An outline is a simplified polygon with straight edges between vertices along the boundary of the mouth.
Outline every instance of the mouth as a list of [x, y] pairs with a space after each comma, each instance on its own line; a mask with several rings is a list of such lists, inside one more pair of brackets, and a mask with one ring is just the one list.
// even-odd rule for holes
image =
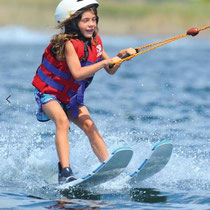
[[85, 31], [87, 32], [85, 33], [89, 34], [93, 34], [94, 33], [94, 29], [90, 29]]

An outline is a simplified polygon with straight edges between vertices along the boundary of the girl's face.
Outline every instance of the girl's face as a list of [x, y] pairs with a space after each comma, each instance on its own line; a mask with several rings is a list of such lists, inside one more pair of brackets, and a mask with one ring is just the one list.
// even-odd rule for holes
[[79, 20], [78, 26], [81, 32], [85, 38], [90, 38], [92, 37], [95, 30], [97, 26], [97, 24], [96, 19], [97, 19], [95, 14], [94, 14], [93, 10], [89, 10], [83, 13], [80, 22]]

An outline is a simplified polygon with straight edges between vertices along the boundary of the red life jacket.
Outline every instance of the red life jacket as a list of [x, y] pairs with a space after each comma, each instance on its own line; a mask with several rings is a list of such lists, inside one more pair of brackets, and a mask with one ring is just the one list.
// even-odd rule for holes
[[[42, 62], [38, 68], [31, 85], [35, 86], [41, 93], [51, 94], [57, 97], [62, 103], [66, 104], [70, 103], [70, 108], [72, 117], [78, 118], [78, 107], [83, 105], [84, 96], [84, 92], [87, 87], [91, 82], [94, 75], [93, 75], [86, 79], [78, 82], [73, 78], [66, 62], [67, 61], [60, 61], [56, 59], [53, 55], [51, 51], [52, 44], [49, 44], [44, 53], [42, 58]], [[91, 47], [84, 42], [80, 40], [72, 39], [70, 40], [74, 47], [82, 66], [87, 66], [98, 62], [102, 59], [102, 55], [103, 47], [102, 42], [98, 34], [96, 37], [96, 41], [91, 40]]]

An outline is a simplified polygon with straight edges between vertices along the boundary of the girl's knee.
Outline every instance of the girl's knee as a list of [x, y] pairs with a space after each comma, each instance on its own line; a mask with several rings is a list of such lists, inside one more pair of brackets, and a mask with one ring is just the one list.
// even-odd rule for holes
[[69, 130], [70, 126], [69, 119], [65, 116], [66, 117], [61, 117], [58, 119], [57, 119], [55, 123], [57, 128]]
[[89, 119], [87, 120], [85, 120], [83, 126], [83, 128], [85, 133], [89, 133], [95, 131], [96, 129], [96, 127], [93, 121]]

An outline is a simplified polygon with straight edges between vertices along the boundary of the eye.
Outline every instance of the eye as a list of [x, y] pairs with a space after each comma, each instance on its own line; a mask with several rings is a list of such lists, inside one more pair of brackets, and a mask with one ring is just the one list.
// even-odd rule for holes
[[89, 18], [85, 18], [81, 20], [81, 21], [85, 23], [89, 21]]

